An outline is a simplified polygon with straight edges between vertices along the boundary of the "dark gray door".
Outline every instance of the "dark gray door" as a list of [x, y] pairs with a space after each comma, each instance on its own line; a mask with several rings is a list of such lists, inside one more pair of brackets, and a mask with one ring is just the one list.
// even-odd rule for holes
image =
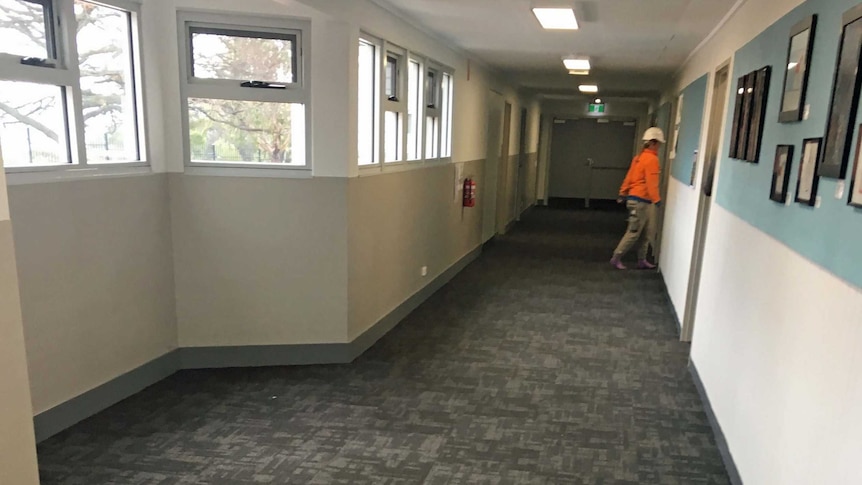
[[614, 200], [617, 196], [619, 187], [631, 162], [636, 133], [636, 123], [632, 121], [615, 121], [600, 119], [580, 119], [576, 120], [555, 120], [553, 127], [549, 189], [549, 196], [555, 198], [573, 198], [586, 200], [597, 199]]

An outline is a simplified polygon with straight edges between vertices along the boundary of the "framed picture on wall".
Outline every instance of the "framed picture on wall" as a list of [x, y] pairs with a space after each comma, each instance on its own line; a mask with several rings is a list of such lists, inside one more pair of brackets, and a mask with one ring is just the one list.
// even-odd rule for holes
[[790, 182], [790, 178], [794, 149], [794, 145], [778, 145], [775, 156], [770, 199], [783, 204], [787, 200], [788, 188]]
[[831, 104], [823, 150], [823, 156], [818, 169], [818, 176], [841, 179], [845, 177], [852, 141], [852, 127], [855, 122], [860, 94], [860, 52], [862, 52], [862, 4], [843, 14], [843, 27], [834, 79]]
[[761, 144], [763, 133], [768, 96], [769, 87], [771, 76], [771, 67], [767, 66], [752, 73], [754, 77], [753, 86], [754, 89], [752, 98], [750, 115], [751, 119], [748, 134], [747, 150], [744, 159], [755, 163], [759, 162]]
[[745, 77], [740, 77], [737, 82], [737, 89], [735, 98], [735, 102], [732, 125], [730, 135], [730, 139], [729, 158], [739, 159], [739, 132], [742, 119], [742, 113], [745, 89]]
[[816, 201], [819, 179], [817, 172], [818, 163], [822, 154], [822, 138], [810, 138], [803, 141], [801, 158], [795, 200], [797, 202], [811, 206], [815, 205]]
[[854, 164], [852, 169], [850, 183], [850, 194], [848, 200], [848, 204], [855, 207], [862, 208], [862, 125], [860, 125], [858, 132], [859, 136], [857, 144], [857, 147]]
[[750, 127], [751, 127], [751, 116], [753, 104], [754, 86], [756, 77], [755, 73], [750, 73], [745, 76], [742, 110], [738, 136], [738, 143], [737, 158], [743, 160], [747, 158]]
[[809, 76], [809, 67], [812, 54], [816, 28], [817, 16], [813, 15], [798, 23], [791, 29], [786, 66], [785, 77], [779, 116], [779, 121], [783, 123], [802, 121], [806, 99]]

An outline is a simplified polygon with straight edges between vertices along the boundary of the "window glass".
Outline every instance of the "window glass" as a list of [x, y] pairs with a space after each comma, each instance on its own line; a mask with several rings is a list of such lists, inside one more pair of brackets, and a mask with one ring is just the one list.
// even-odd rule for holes
[[441, 91], [442, 130], [442, 138], [441, 157], [450, 157], [452, 145], [452, 105], [453, 93], [452, 95], [453, 79], [449, 73], [444, 73], [442, 78]]
[[67, 150], [64, 99], [62, 88], [50, 85], [5, 81], [0, 81], [0, 142], [2, 146], [3, 159], [6, 167], [44, 166], [65, 164], [69, 162]]
[[275, 103], [213, 99], [189, 98], [189, 142], [192, 162], [261, 163], [288, 165], [305, 165], [305, 117], [304, 104]]
[[438, 158], [439, 134], [439, 118], [435, 116], [427, 116], [426, 123], [426, 158], [431, 159]]
[[385, 162], [397, 162], [402, 160], [402, 125], [403, 121], [402, 114], [398, 112], [388, 111], [385, 113], [384, 128], [385, 150]]
[[358, 164], [363, 165], [375, 164], [378, 158], [376, 151], [375, 132], [377, 105], [376, 101], [377, 93], [375, 86], [376, 74], [376, 45], [360, 40], [359, 51], [358, 120]]
[[422, 155], [421, 121], [422, 117], [421, 84], [421, 66], [419, 62], [411, 59], [409, 64], [408, 75], [408, 131], [407, 140], [408, 160], [414, 160], [421, 159]]
[[193, 76], [197, 78], [213, 79], [250, 80], [283, 83], [294, 83], [296, 76], [295, 56], [296, 36], [286, 34], [247, 32], [236, 30], [192, 27], [190, 30], [192, 39]]
[[0, 0], [0, 52], [24, 57], [53, 58], [50, 42], [49, 22], [50, 16], [47, 8], [40, 3], [21, 0]]
[[83, 107], [83, 118], [88, 162], [92, 163], [139, 160], [136, 107], [131, 37], [130, 14], [116, 9], [79, 0], [74, 3], [78, 28], [77, 39]]
[[385, 95], [390, 100], [397, 101], [398, 97], [398, 65], [399, 61], [398, 57], [391, 54], [386, 56], [385, 69]]
[[437, 91], [437, 75], [435, 71], [431, 70], [427, 71], [426, 88], [426, 103], [429, 108], [438, 108]]

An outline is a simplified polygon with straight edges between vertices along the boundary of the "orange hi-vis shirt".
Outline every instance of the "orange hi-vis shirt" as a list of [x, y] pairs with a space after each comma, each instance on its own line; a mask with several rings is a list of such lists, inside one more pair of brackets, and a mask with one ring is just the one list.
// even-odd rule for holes
[[624, 181], [620, 189], [620, 195], [631, 200], [655, 204], [660, 202], [661, 198], [659, 192], [660, 174], [661, 170], [657, 151], [652, 149], [645, 149], [640, 155], [634, 158]]

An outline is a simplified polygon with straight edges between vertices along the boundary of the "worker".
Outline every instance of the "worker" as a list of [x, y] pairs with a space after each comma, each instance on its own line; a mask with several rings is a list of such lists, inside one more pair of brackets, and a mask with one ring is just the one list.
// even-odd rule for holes
[[638, 269], [656, 269], [655, 265], [647, 260], [650, 245], [655, 252], [655, 239], [657, 219], [657, 209], [661, 203], [659, 191], [660, 172], [661, 170], [658, 155], [658, 150], [661, 144], [665, 143], [665, 136], [661, 129], [653, 127], [646, 130], [643, 137], [643, 151], [633, 160], [625, 179], [621, 187], [618, 202], [625, 202], [629, 215], [627, 231], [614, 252], [610, 264], [621, 271], [627, 269], [621, 260], [633, 246], [637, 243]]

